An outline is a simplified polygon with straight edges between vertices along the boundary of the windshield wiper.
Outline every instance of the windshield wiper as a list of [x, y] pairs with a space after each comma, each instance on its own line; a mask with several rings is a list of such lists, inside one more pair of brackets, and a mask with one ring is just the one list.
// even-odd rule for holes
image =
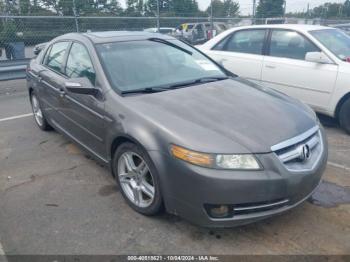
[[190, 55], [194, 54], [190, 51], [175, 44], [171, 42], [164, 39], [158, 38], [150, 38], [147, 40], [151, 41], [165, 44], [166, 45], [173, 47], [186, 53]]
[[212, 82], [225, 80], [229, 78], [225, 76], [226, 77], [206, 77], [200, 78], [193, 80], [185, 82], [177, 83], [173, 84], [169, 86], [170, 89], [174, 89], [189, 86], [199, 84]]
[[183, 82], [176, 83], [168, 85], [151, 87], [144, 88], [140, 89], [130, 90], [121, 91], [121, 94], [127, 94], [148, 93], [154, 93], [171, 90], [189, 86], [199, 84], [212, 82], [224, 80], [228, 79], [230, 77], [202, 77], [204, 78], [199, 78], [194, 80]]
[[124, 94], [132, 94], [136, 93], [134, 94], [141, 93], [155, 93], [164, 91], [169, 90], [169, 88], [163, 87], [149, 87], [145, 88], [132, 90], [129, 90], [121, 91], [122, 96]]

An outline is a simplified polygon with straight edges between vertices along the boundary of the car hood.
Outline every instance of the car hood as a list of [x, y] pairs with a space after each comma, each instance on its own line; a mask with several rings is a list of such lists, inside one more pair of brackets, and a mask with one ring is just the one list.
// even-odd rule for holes
[[201, 152], [224, 153], [264, 153], [271, 152], [271, 146], [298, 135], [308, 130], [316, 125], [316, 118], [314, 112], [303, 104], [297, 101], [270, 89], [264, 88], [240, 78], [236, 78], [168, 91], [157, 93], [131, 96], [125, 97], [128, 107], [152, 123], [157, 127], [158, 132], [166, 132], [169, 137], [171, 143], [176, 143]]

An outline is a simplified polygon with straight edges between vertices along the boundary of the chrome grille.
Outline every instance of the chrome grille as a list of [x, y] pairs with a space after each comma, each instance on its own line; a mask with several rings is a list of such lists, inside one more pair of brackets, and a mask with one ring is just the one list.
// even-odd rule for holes
[[321, 159], [323, 151], [323, 143], [320, 130], [318, 126], [317, 126], [298, 136], [294, 138], [290, 139], [272, 147], [273, 151], [284, 165], [288, 171], [293, 171], [300, 172], [313, 170]]

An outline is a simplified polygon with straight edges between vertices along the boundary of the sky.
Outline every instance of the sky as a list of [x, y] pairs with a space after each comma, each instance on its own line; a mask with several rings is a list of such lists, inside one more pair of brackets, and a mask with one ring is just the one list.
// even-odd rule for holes
[[[308, 3], [310, 4], [310, 8], [312, 8], [325, 3], [330, 2], [342, 3], [346, 0], [287, 0], [287, 12], [306, 11]], [[240, 7], [241, 15], [247, 15], [252, 13], [253, 0], [234, 0], [240, 3]], [[210, 4], [210, 0], [197, 0], [198, 3], [201, 10], [205, 10], [209, 5]], [[125, 0], [120, 0], [120, 2], [124, 7], [125, 5]], [[258, 3], [259, 0], [257, 0]]]

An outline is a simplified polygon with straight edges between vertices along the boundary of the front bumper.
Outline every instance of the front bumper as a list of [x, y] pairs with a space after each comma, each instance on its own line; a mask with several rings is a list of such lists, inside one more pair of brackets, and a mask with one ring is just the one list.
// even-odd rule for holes
[[[256, 155], [265, 169], [260, 171], [237, 171], [209, 169], [192, 165], [176, 159], [168, 154], [155, 151], [149, 153], [157, 168], [160, 178], [163, 198], [168, 212], [178, 215], [195, 224], [206, 227], [229, 227], [247, 224], [281, 213], [293, 208], [307, 199], [319, 185], [323, 173], [326, 167], [328, 154], [327, 142], [322, 134], [324, 148], [320, 160], [312, 171], [290, 173], [274, 153]], [[243, 210], [249, 210], [249, 212], [233, 212], [233, 215], [227, 218], [214, 218], [210, 216], [205, 208], [206, 205], [227, 205]]]

